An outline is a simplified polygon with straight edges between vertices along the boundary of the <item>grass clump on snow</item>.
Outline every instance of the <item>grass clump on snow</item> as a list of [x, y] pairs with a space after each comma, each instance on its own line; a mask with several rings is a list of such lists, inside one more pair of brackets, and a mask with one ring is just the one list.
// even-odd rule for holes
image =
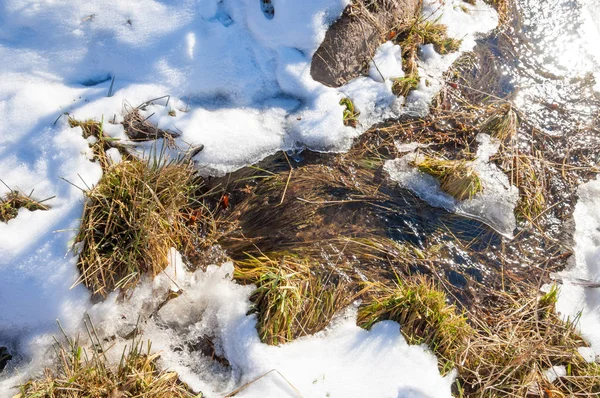
[[343, 286], [331, 284], [326, 280], [313, 273], [310, 261], [290, 255], [273, 255], [269, 257], [264, 255], [259, 257], [250, 256], [246, 261], [237, 261], [234, 276], [238, 281], [245, 283], [253, 283], [257, 286], [250, 298], [254, 305], [254, 311], [258, 316], [257, 328], [262, 341], [268, 344], [275, 345], [281, 344], [302, 336], [316, 333], [328, 325], [335, 313], [350, 303], [350, 299]]
[[82, 130], [83, 137], [90, 142], [90, 146], [94, 155], [94, 160], [98, 162], [101, 166], [103, 171], [107, 170], [111, 164], [109, 157], [106, 152], [108, 150], [112, 148], [117, 149], [122, 156], [126, 158], [130, 157], [124, 145], [118, 142], [119, 140], [111, 137], [106, 134], [103, 129], [103, 123], [92, 119], [81, 121], [69, 116], [69, 124], [71, 128], [80, 127]]
[[87, 197], [81, 226], [76, 241], [82, 244], [78, 265], [81, 275], [79, 282], [83, 283], [95, 293], [105, 296], [115, 289], [134, 286], [143, 274], [158, 275], [168, 264], [170, 247], [181, 248], [193, 240], [192, 231], [187, 224], [188, 214], [192, 213], [190, 197], [199, 184], [191, 163], [169, 161], [162, 156], [157, 160], [146, 161], [133, 158], [108, 167], [98, 184], [85, 193]]
[[399, 96], [407, 97], [409, 93], [417, 88], [420, 80], [418, 73], [414, 70], [413, 72], [403, 77], [394, 79], [393, 80], [392, 88], [391, 88], [394, 95]]
[[452, 160], [438, 159], [426, 156], [412, 162], [413, 166], [417, 167], [418, 171], [431, 175], [439, 181], [441, 189], [458, 200], [462, 200], [471, 199], [474, 195], [483, 190], [481, 179], [470, 164], [466, 161], [462, 160]]
[[343, 122], [345, 126], [349, 126], [355, 128], [356, 128], [358, 124], [358, 117], [360, 113], [357, 109], [356, 111], [354, 104], [351, 99], [346, 97], [340, 100], [339, 104], [344, 106], [343, 117]]
[[395, 42], [401, 46], [405, 76], [394, 80], [392, 88], [392, 92], [396, 95], [406, 97], [413, 90], [417, 88], [420, 80], [417, 63], [419, 47], [426, 44], [432, 44], [437, 52], [441, 54], [446, 54], [457, 51], [460, 47], [462, 41], [447, 36], [447, 27], [434, 21], [427, 21], [420, 18], [416, 18], [411, 22], [400, 26], [397, 32], [392, 32]]
[[25, 195], [15, 190], [11, 190], [4, 198], [0, 198], [0, 222], [6, 222], [17, 217], [20, 208], [24, 208], [30, 211], [43, 210], [49, 210], [50, 207], [42, 203], [52, 198], [50, 198], [40, 201], [32, 199], [31, 195]]
[[432, 282], [424, 278], [419, 278], [402, 280], [398, 278], [395, 285], [390, 285], [382, 283], [369, 283], [367, 298], [359, 310], [357, 322], [362, 327], [370, 329], [374, 323], [385, 320], [392, 320], [398, 322], [401, 326], [401, 331], [409, 344], [427, 344], [438, 356], [441, 361], [441, 368], [445, 373], [451, 370], [457, 361], [473, 331], [468, 325], [465, 317], [457, 313], [455, 306], [447, 303], [446, 295], [437, 289]]
[[203, 395], [193, 394], [178, 378], [177, 373], [161, 371], [156, 367], [157, 354], [151, 354], [151, 344], [144, 345], [141, 341], [132, 343], [131, 347], [124, 351], [118, 366], [111, 366], [102, 350], [96, 347], [89, 349], [80, 345], [78, 341], [68, 341], [68, 346], [56, 343], [55, 349], [58, 360], [57, 370], [45, 369], [43, 378], [30, 380], [20, 387], [20, 393], [13, 398], [123, 398], [127, 397], [178, 398], [199, 398]]

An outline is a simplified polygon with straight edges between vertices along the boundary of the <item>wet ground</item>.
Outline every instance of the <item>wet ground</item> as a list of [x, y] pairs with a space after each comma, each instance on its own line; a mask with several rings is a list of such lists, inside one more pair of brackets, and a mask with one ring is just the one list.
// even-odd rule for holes
[[[222, 234], [219, 242], [233, 259], [239, 260], [251, 253], [287, 252], [321, 256], [325, 267], [336, 268], [343, 277], [352, 274], [364, 279], [393, 278], [395, 273], [423, 273], [435, 276], [455, 299], [467, 307], [477, 306], [492, 291], [528, 289], [550, 282], [552, 273], [567, 266], [571, 254], [572, 214], [578, 185], [594, 177], [599, 154], [595, 149], [600, 141], [600, 97], [593, 90], [595, 64], [582, 30], [581, 6], [578, 2], [519, 0], [511, 9], [504, 22], [492, 35], [480, 41], [473, 54], [464, 56], [447, 76], [449, 84], [438, 99], [429, 118], [391, 121], [375, 127], [361, 137], [348, 154], [280, 153], [253, 167], [207, 182]], [[425, 139], [434, 149], [450, 157], [461, 157], [472, 144], [485, 115], [484, 108], [508, 102], [514, 107], [521, 122], [517, 137], [496, 160], [510, 177], [514, 177], [514, 165], [507, 164], [506, 158], [516, 159], [515, 155], [533, 158], [545, 190], [546, 209], [533, 220], [520, 217], [514, 240], [503, 237], [485, 224], [428, 205], [409, 191], [398, 188], [381, 168], [383, 160], [398, 157], [392, 141], [408, 142]], [[403, 262], [402, 253], [386, 250], [377, 256], [366, 257], [348, 240], [370, 240], [370, 244], [381, 237], [419, 250], [422, 254]]]

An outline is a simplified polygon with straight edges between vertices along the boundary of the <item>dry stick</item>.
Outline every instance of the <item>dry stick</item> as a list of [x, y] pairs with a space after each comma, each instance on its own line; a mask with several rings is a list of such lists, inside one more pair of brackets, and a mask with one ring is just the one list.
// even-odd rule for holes
[[290, 169], [286, 183], [282, 196], [281, 200], [279, 204], [280, 205], [282, 205], [284, 201], [288, 187], [289, 184], [291, 179], [293, 169], [288, 156], [285, 152], [283, 152], [285, 156], [287, 162], [290, 168]]
[[224, 398], [227, 398], [235, 396], [235, 395], [248, 387], [257, 381], [268, 375], [273, 372], [275, 372], [286, 381], [289, 386], [297, 393], [299, 397], [303, 398], [302, 394], [298, 391], [298, 389], [293, 386], [291, 382], [276, 369], [272, 369], [264, 374], [252, 380], [235, 390], [226, 395]]

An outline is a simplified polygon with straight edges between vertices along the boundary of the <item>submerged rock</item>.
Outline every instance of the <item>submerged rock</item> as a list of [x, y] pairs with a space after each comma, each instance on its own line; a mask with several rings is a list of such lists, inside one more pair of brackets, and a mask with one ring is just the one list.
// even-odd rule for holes
[[378, 0], [372, 2], [368, 5], [352, 4], [346, 8], [343, 14], [328, 30], [323, 42], [314, 55], [311, 65], [311, 76], [317, 81], [332, 87], [338, 87], [357, 77], [368, 69], [368, 64], [376, 50], [382, 42], [387, 41], [387, 35], [399, 24], [418, 14], [421, 2], [417, 0]]

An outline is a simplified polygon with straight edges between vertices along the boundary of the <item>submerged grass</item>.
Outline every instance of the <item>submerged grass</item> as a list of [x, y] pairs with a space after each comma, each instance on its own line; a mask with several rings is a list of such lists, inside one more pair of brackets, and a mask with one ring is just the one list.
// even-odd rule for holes
[[144, 344], [141, 340], [132, 342], [129, 348], [125, 348], [118, 366], [113, 366], [107, 361], [104, 351], [96, 347], [92, 348], [87, 348], [80, 345], [78, 340], [67, 340], [68, 344], [55, 343], [55, 350], [58, 362], [56, 369], [46, 369], [42, 378], [33, 379], [20, 386], [20, 392], [13, 398], [122, 398], [126, 397], [179, 398], [200, 398], [202, 394], [197, 395], [191, 392], [178, 378], [177, 373], [162, 371], [157, 368], [156, 361], [160, 354], [151, 353], [151, 343]]
[[20, 208], [24, 208], [30, 211], [44, 210], [50, 210], [49, 206], [44, 204], [44, 202], [51, 199], [51, 197], [41, 201], [37, 201], [32, 198], [32, 193], [28, 195], [25, 195], [20, 192], [12, 189], [4, 198], [0, 198], [0, 222], [6, 222], [17, 217]]
[[440, 182], [440, 188], [444, 191], [458, 200], [463, 200], [470, 199], [476, 194], [482, 191], [483, 187], [480, 178], [468, 161], [460, 160], [452, 160], [438, 159], [431, 157], [425, 156], [416, 160], [412, 163], [418, 170], [434, 177]]
[[264, 255], [259, 257], [249, 256], [247, 260], [236, 262], [234, 278], [243, 283], [253, 283], [257, 285], [250, 298], [254, 305], [253, 312], [257, 313], [258, 319], [257, 328], [262, 341], [268, 344], [277, 345], [290, 341], [298, 337], [315, 333], [327, 326], [337, 311], [346, 306], [351, 302], [347, 291], [343, 285], [334, 284], [326, 278], [316, 274], [313, 269], [316, 265], [311, 261], [287, 254], [273, 254], [268, 256]]
[[191, 198], [199, 183], [192, 165], [184, 162], [170, 161], [161, 156], [158, 160], [148, 160], [130, 159], [109, 167], [97, 185], [85, 193], [87, 200], [85, 204], [83, 218], [76, 242], [82, 244], [78, 265], [81, 275], [79, 282], [84, 284], [96, 294], [105, 296], [115, 289], [130, 287], [136, 284], [143, 274], [158, 275], [168, 264], [170, 247], [181, 248], [194, 240], [192, 230], [187, 221], [187, 215], [193, 211]]

